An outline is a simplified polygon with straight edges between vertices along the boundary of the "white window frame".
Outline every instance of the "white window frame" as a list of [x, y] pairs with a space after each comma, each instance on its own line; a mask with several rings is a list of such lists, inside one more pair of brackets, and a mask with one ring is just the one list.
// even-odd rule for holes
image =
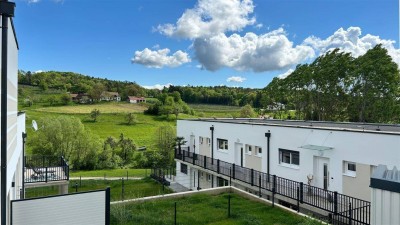
[[[300, 164], [300, 152], [298, 151], [296, 151], [284, 149], [279, 148], [279, 164], [288, 167], [295, 168], [299, 168]], [[284, 162], [284, 158], [283, 155], [284, 153], [289, 154], [289, 164], [288, 162]], [[295, 164], [293, 161], [294, 155], [298, 154], [298, 164]]]
[[[257, 156], [261, 157], [262, 155], [262, 147], [258, 146], [255, 146], [256, 153], [256, 157]], [[260, 151], [261, 148], [261, 153]]]
[[208, 174], [207, 176], [207, 180], [211, 182], [211, 174]]
[[251, 145], [247, 145], [246, 143], [245, 148], [245, 153], [248, 155], [252, 155], [253, 146]]
[[[356, 177], [357, 173], [357, 166], [355, 162], [345, 161], [344, 162], [344, 175], [346, 175], [352, 177]], [[354, 164], [354, 171], [353, 168], [349, 168], [350, 165], [352, 167]]]
[[[217, 146], [218, 150], [225, 151], [229, 150], [228, 149], [228, 140], [224, 139], [219, 139], [218, 137], [217, 142]], [[222, 148], [219, 147], [223, 146], [222, 147]]]
[[199, 143], [202, 144], [203, 144], [203, 137], [199, 137]]
[[208, 145], [211, 146], [211, 139], [210, 138], [206, 138]]

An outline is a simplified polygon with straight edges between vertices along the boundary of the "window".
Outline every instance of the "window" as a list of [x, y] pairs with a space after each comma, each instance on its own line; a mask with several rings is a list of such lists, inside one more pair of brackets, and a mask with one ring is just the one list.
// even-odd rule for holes
[[247, 154], [251, 155], [252, 153], [252, 146], [250, 145], [246, 145], [245, 147], [246, 151], [246, 155]]
[[299, 152], [298, 151], [294, 151], [282, 149], [279, 149], [279, 156], [280, 164], [284, 164], [293, 165], [296, 167], [299, 166], [300, 162], [299, 156]]
[[210, 138], [206, 138], [208, 144], [210, 147], [211, 143]]
[[344, 161], [344, 174], [346, 175], [355, 177], [356, 175], [356, 164], [357, 163], [351, 162]]
[[182, 164], [181, 162], [180, 172], [186, 174], [187, 174], [187, 165], [186, 164]]
[[199, 137], [199, 143], [202, 144], [203, 144], [203, 137]]
[[218, 149], [221, 150], [228, 150], [228, 141], [224, 139], [217, 139]]
[[262, 148], [258, 146], [255, 147], [257, 156], [262, 156]]
[[211, 181], [211, 174], [208, 174], [207, 177], [208, 181]]

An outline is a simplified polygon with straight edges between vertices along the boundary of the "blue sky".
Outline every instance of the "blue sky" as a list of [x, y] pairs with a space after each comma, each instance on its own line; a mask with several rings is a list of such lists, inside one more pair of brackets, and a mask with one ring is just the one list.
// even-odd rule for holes
[[391, 0], [252, 0], [116, 0], [17, 0], [15, 23], [20, 48], [19, 61], [19, 69], [33, 71], [45, 70], [70, 71], [92, 76], [118, 80], [134, 81], [143, 86], [153, 86], [157, 84], [192, 85], [221, 85], [263, 88], [276, 76], [284, 77], [298, 64], [312, 61], [315, 57], [332, 48], [338, 47], [352, 53], [356, 58], [377, 43], [382, 43], [388, 50], [395, 62], [400, 64], [399, 35], [399, 0]]

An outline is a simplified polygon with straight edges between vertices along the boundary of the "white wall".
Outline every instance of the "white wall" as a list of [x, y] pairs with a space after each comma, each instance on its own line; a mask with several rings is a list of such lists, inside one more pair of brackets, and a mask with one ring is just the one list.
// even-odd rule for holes
[[[392, 167], [400, 162], [400, 154], [398, 154], [398, 149], [400, 145], [400, 135], [377, 134], [332, 130], [310, 129], [302, 128], [275, 126], [214, 122], [178, 120], [177, 125], [177, 135], [182, 136], [188, 141], [191, 135], [206, 137], [211, 137], [210, 127], [214, 125], [214, 158], [233, 163], [235, 162], [234, 144], [235, 142], [254, 145], [262, 147], [262, 171], [267, 173], [267, 139], [264, 134], [269, 131], [271, 132], [270, 146], [270, 173], [296, 181], [307, 183], [307, 174], [314, 174], [314, 157], [321, 157], [329, 158], [329, 162], [330, 178], [331, 176], [329, 190], [336, 191], [342, 193], [343, 165], [343, 160], [370, 165], [385, 164]], [[288, 168], [279, 164], [279, 148], [281, 148], [300, 152], [300, 165], [298, 169]], [[313, 150], [305, 149], [299, 147], [307, 144], [333, 147], [334, 149], [321, 152]], [[217, 138], [227, 139], [229, 150], [224, 152], [217, 150], [216, 142]], [[363, 187], [365, 191], [369, 191], [369, 187]]]
[[379, 189], [372, 188], [372, 194], [371, 201], [372, 199], [371, 212], [371, 225], [385, 225], [400, 224], [400, 193], [397, 193]]

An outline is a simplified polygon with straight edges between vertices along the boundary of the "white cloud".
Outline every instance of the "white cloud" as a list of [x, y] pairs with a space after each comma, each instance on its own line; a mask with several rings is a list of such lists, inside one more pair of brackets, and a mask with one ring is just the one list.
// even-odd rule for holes
[[41, 1], [39, 0], [27, 0], [28, 3], [31, 4], [37, 3]]
[[264, 26], [262, 25], [264, 24], [260, 23], [254, 26], [258, 29], [260, 29]]
[[160, 49], [160, 45], [158, 44], [155, 45], [151, 48], [155, 50], [156, 50]]
[[252, 70], [256, 72], [260, 72], [286, 69], [304, 61], [305, 60], [314, 57], [314, 50], [309, 46], [300, 45], [294, 46], [292, 42], [288, 40], [285, 31], [281, 28], [262, 35], [257, 35], [253, 33], [246, 33], [243, 37], [238, 34], [233, 34], [229, 37], [222, 33], [208, 38], [201, 38], [195, 39], [193, 46], [194, 46], [196, 57], [206, 70], [214, 71], [224, 67], [229, 67], [240, 71], [247, 70]]
[[396, 41], [382, 39], [378, 36], [376, 36], [369, 34], [362, 36], [361, 27], [350, 27], [346, 30], [341, 28], [334, 32], [334, 34], [325, 39], [321, 39], [314, 36], [308, 37], [303, 43], [311, 46], [322, 54], [330, 50], [337, 48], [341, 49], [342, 51], [351, 53], [355, 57], [365, 54], [368, 50], [373, 48], [376, 44], [382, 44], [382, 46], [388, 50], [388, 54], [392, 57], [394, 62], [400, 64], [400, 49], [396, 49], [394, 45]]
[[245, 81], [246, 79], [246, 78], [238, 76], [232, 76], [226, 79], [228, 80], [225, 81], [229, 82], [232, 82], [241, 83]]
[[131, 59], [132, 63], [140, 64], [150, 68], [162, 68], [166, 66], [169, 67], [176, 67], [182, 65], [182, 64], [190, 62], [191, 60], [188, 54], [184, 52], [179, 50], [174, 53], [171, 55], [169, 55], [170, 51], [168, 48], [153, 51], [147, 48], [146, 48], [142, 51], [136, 51], [134, 56], [135, 57]]
[[291, 73], [295, 70], [292, 69], [287, 70], [285, 73], [284, 73], [277, 76], [279, 79], [284, 79], [290, 75], [291, 75]]
[[171, 86], [173, 84], [169, 83], [167, 84], [163, 84], [165, 85], [160, 84], [156, 84], [152, 86], [143, 86], [144, 88], [149, 89], [157, 89], [161, 90], [165, 87], [167, 88]]
[[252, 0], [199, 0], [195, 7], [191, 9], [187, 9], [178, 20], [175, 24], [168, 24], [158, 25], [156, 30], [165, 35], [170, 37], [187, 38], [192, 39], [202, 37], [208, 37], [229, 31], [233, 32], [241, 30], [248, 25], [254, 24], [256, 20], [254, 17], [249, 17], [249, 14], [253, 13], [254, 7]]

